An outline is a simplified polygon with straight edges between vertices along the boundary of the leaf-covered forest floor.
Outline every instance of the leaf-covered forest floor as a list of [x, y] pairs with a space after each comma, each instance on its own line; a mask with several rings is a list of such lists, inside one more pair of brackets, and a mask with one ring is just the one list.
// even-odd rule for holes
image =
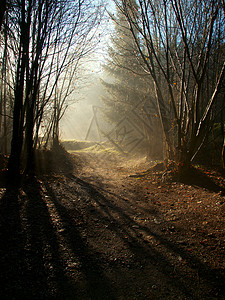
[[[12, 191], [5, 192], [4, 186], [1, 188], [0, 243], [1, 286], [0, 291], [1, 299], [73, 299], [78, 300], [131, 299], [225, 299], [225, 200], [223, 192], [225, 180], [218, 171], [204, 170], [186, 177], [183, 182], [162, 180], [162, 171], [155, 169], [151, 172], [143, 172], [152, 166], [141, 159], [127, 160], [108, 151], [96, 152], [86, 150], [55, 156], [50, 153], [45, 158], [38, 156], [37, 161], [40, 175], [32, 179], [24, 179], [23, 185], [18, 192]], [[48, 168], [51, 163], [55, 163], [55, 169], [49, 175]]]

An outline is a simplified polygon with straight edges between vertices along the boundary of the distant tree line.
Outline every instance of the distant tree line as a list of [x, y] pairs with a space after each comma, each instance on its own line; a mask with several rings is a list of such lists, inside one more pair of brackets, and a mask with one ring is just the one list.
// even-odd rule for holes
[[[110, 17], [113, 21], [114, 25], [114, 32], [111, 38], [108, 48], [108, 58], [106, 63], [103, 67], [105, 78], [102, 83], [106, 91], [103, 100], [106, 106], [106, 113], [110, 122], [114, 124], [120, 123], [122, 119], [126, 119], [130, 122], [126, 124], [128, 133], [133, 131], [134, 136], [130, 135], [130, 142], [136, 138], [138, 139], [141, 132], [145, 138], [144, 142], [138, 143], [132, 152], [136, 152], [146, 153], [149, 158], [154, 159], [162, 159], [162, 132], [159, 119], [157, 106], [155, 102], [154, 91], [154, 87], [153, 83], [144, 69], [142, 60], [140, 58], [136, 44], [132, 34], [128, 27], [126, 18], [117, 5], [114, 15], [109, 13]], [[136, 132], [134, 128], [140, 129]], [[126, 146], [124, 150], [126, 152]]]

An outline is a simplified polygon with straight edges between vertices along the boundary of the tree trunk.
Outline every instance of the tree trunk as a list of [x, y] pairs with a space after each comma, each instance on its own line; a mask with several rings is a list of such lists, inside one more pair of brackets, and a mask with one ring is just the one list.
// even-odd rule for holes
[[23, 141], [24, 112], [23, 107], [23, 102], [25, 79], [26, 67], [28, 62], [29, 44], [30, 15], [28, 11], [27, 23], [26, 21], [25, 10], [25, 1], [23, 0], [21, 4], [22, 5], [21, 12], [21, 26], [20, 44], [18, 60], [17, 67], [16, 86], [15, 91], [14, 105], [13, 118], [13, 129], [11, 145], [11, 152], [8, 164], [8, 185], [16, 185], [16, 186], [20, 184], [20, 173], [21, 157]]
[[26, 126], [25, 145], [25, 173], [29, 175], [29, 176], [33, 176], [35, 171], [35, 167], [34, 150], [33, 132], [34, 124], [34, 112], [33, 114], [34, 108], [34, 104], [33, 100], [29, 99], [30, 102], [27, 107], [26, 118]]

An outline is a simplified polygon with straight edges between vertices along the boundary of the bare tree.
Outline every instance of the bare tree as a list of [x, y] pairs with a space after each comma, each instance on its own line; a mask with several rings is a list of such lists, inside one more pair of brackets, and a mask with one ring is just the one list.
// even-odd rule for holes
[[[131, 1], [115, 1], [127, 19], [132, 33], [147, 71], [154, 81], [157, 101], [161, 121], [169, 151], [170, 157], [184, 164], [189, 165], [202, 145], [209, 131], [212, 108], [218, 96], [224, 75], [224, 64], [222, 56], [217, 56], [216, 67], [216, 74], [210, 77], [211, 83], [206, 92], [207, 79], [212, 60], [214, 45], [223, 42], [224, 18], [221, 1], [205, 2], [200, 3], [195, 0], [189, 2], [172, 0], [150, 1]], [[172, 135], [176, 138], [175, 148], [172, 141]], [[136, 30], [139, 34], [137, 38]], [[168, 112], [172, 110], [172, 115]]]
[[[13, 131], [12, 135], [11, 152], [8, 166], [9, 170], [9, 181], [14, 183], [19, 181], [21, 166], [21, 157], [25, 158], [22, 167], [26, 173], [33, 173], [34, 169], [34, 142], [35, 134], [38, 135], [39, 127], [46, 110], [53, 99], [57, 88], [58, 90], [60, 83], [60, 78], [66, 78], [68, 68], [75, 68], [89, 41], [94, 34], [93, 29], [99, 20], [98, 7], [93, 11], [93, 6], [89, 0], [72, 0], [68, 1], [62, 0], [58, 1], [50, 0], [21, 0], [15, 6], [11, 16], [14, 20], [15, 28], [15, 32], [12, 38], [15, 41], [11, 51], [14, 55], [17, 70], [15, 74], [14, 89]], [[69, 95], [69, 87], [73, 79], [64, 81], [62, 89], [67, 91], [66, 94]], [[64, 100], [60, 105], [60, 111], [63, 111]], [[73, 77], [73, 72], [69, 74]]]

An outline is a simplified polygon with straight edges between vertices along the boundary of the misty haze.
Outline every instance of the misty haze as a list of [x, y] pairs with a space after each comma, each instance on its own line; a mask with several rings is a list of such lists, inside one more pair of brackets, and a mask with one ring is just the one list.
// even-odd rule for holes
[[2, 0], [0, 6], [0, 233], [0, 299], [144, 300], [149, 299], [225, 299], [225, 108], [224, 104], [225, 80], [225, 6], [224, 1], [144, 0]]

